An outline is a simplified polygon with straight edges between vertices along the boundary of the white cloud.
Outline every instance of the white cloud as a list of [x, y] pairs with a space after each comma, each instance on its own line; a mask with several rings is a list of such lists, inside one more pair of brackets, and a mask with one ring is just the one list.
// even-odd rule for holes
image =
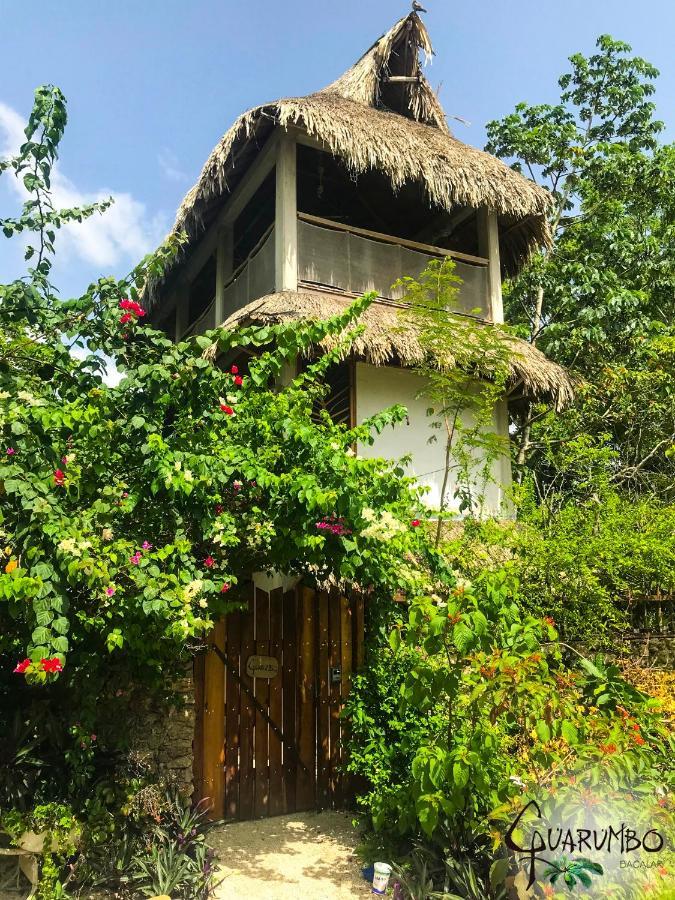
[[[55, 208], [65, 208], [84, 205], [113, 196], [115, 203], [104, 213], [95, 215], [81, 223], [74, 223], [63, 226], [59, 233], [58, 249], [61, 259], [76, 259], [100, 267], [112, 268], [124, 263], [134, 263], [159, 244], [167, 229], [163, 215], [150, 216], [145, 206], [130, 193], [101, 188], [93, 192], [82, 191], [55, 165], [52, 175], [52, 197]], [[0, 102], [0, 158], [15, 155], [24, 139], [25, 120], [10, 106]], [[14, 178], [10, 171], [2, 179], [8, 182], [14, 195], [22, 202], [25, 198], [25, 190], [20, 180]]]
[[158, 154], [157, 158], [160, 169], [162, 173], [168, 180], [176, 182], [186, 182], [188, 178], [187, 174], [182, 170], [177, 156], [169, 148], [163, 148]]

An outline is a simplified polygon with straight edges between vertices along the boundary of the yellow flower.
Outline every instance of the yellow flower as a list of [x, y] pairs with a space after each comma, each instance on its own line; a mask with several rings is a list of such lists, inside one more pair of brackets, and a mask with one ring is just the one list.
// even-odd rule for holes
[[16, 559], [12, 559], [5, 565], [5, 573], [10, 574], [18, 567], [18, 563]]

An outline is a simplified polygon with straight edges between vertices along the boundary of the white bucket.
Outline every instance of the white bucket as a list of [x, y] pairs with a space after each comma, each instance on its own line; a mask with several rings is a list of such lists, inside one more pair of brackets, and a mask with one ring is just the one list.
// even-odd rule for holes
[[374, 864], [374, 875], [373, 880], [372, 893], [380, 895], [384, 895], [388, 885], [392, 869], [390, 865], [378, 862]]

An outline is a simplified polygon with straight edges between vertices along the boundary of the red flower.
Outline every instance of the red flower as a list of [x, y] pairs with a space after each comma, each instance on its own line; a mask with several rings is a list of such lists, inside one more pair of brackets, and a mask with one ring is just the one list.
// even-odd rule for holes
[[238, 386], [242, 386], [243, 380], [241, 376], [237, 375], [234, 379], [234, 384]]
[[237, 366], [236, 365], [232, 365], [230, 370], [231, 374], [236, 375], [239, 373], [239, 370]]
[[544, 624], [545, 624], [550, 627], [555, 627], [555, 623], [554, 619], [550, 616], [545, 616], [543, 619]]
[[611, 743], [606, 745], [600, 744], [599, 747], [600, 751], [604, 754], [609, 755], [613, 754], [617, 752], [617, 748], [615, 744]]
[[232, 415], [234, 413], [234, 409], [230, 406], [226, 404], [222, 403], [220, 405], [220, 410], [226, 414], [228, 415]]
[[208, 568], [214, 567], [215, 563], [214, 557], [213, 559], [210, 555], [206, 557], [204, 561], [204, 565]]
[[63, 666], [58, 658], [54, 657], [55, 658], [48, 659], [42, 658], [41, 663], [43, 670], [47, 673], [57, 673], [63, 671]]
[[224, 509], [224, 505], [219, 503], [215, 505], [215, 511], [217, 515], [219, 515], [223, 513]]
[[17, 664], [13, 671], [14, 673], [21, 674], [25, 673], [28, 668], [29, 668], [31, 664], [31, 659], [27, 658]]
[[411, 521], [411, 527], [415, 528], [420, 526], [421, 522], [419, 519], [415, 519]]
[[120, 324], [125, 325], [131, 321], [132, 321], [133, 316], [129, 313], [125, 313], [120, 317], [119, 322]]
[[60, 469], [56, 469], [53, 475], [54, 483], [59, 486], [63, 486], [65, 481], [65, 473]]
[[228, 583], [224, 583], [220, 589], [220, 593], [227, 593], [230, 589], [230, 584]]
[[634, 734], [633, 738], [635, 742], [638, 746], [642, 746], [645, 745], [646, 741], [638, 734]]
[[137, 302], [123, 298], [119, 305], [120, 308], [134, 315], [139, 318], [145, 316], [146, 312]]

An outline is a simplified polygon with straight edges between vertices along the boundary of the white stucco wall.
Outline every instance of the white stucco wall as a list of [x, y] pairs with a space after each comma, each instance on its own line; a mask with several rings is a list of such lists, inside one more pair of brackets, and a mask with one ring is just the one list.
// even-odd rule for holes
[[[429, 488], [424, 501], [431, 508], [438, 508], [440, 503], [445, 461], [445, 430], [432, 428], [433, 419], [427, 416], [426, 411], [431, 404], [429, 400], [418, 395], [423, 385], [422, 378], [409, 370], [387, 366], [377, 367], [364, 363], [356, 363], [356, 421], [360, 423], [376, 413], [395, 404], [405, 405], [408, 411], [408, 421], [387, 429], [376, 437], [373, 445], [360, 445], [358, 451], [362, 456], [398, 459], [410, 453], [412, 460], [406, 471], [417, 478], [419, 483]], [[484, 494], [483, 515], [511, 515], [508, 499], [511, 485], [511, 468], [508, 456], [493, 461], [490, 481], [486, 486], [481, 478], [477, 479], [476, 494]], [[493, 418], [494, 432], [508, 438], [508, 417], [505, 401], [497, 405]], [[449, 509], [457, 509], [458, 503], [454, 496], [456, 481], [451, 479], [447, 497]], [[435, 435], [437, 440], [428, 442]]]

